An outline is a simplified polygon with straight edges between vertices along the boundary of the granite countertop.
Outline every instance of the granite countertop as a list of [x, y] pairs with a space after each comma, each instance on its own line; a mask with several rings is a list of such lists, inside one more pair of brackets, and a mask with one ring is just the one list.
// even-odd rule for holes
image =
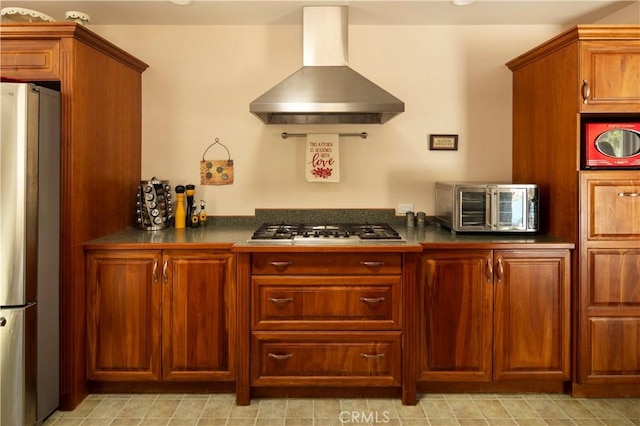
[[[428, 222], [426, 226], [407, 226], [404, 216], [396, 216], [394, 209], [353, 209], [285, 210], [273, 209], [271, 210], [256, 210], [256, 216], [245, 216], [209, 217], [206, 226], [195, 228], [176, 229], [172, 227], [163, 230], [153, 231], [140, 230], [132, 227], [85, 243], [85, 248], [94, 249], [110, 246], [120, 248], [152, 249], [179, 248], [232, 249], [242, 251], [247, 251], [285, 247], [290, 250], [336, 247], [353, 248], [383, 247], [398, 251], [419, 251], [425, 248], [454, 248], [466, 245], [481, 248], [486, 248], [504, 245], [510, 248], [522, 248], [535, 244], [541, 247], [574, 248], [572, 244], [547, 235], [529, 234], [473, 234], [453, 233], [447, 229]], [[361, 242], [357, 244], [320, 244], [298, 245], [275, 243], [247, 243], [253, 233], [262, 223], [388, 223], [406, 239], [406, 243], [392, 242]]]

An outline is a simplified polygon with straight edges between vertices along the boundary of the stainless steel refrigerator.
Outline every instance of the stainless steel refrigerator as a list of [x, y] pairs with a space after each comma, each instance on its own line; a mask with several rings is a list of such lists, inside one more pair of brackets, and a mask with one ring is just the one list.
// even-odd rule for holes
[[59, 294], [60, 172], [60, 92], [31, 84], [1, 82], [0, 213], [0, 426], [18, 426], [40, 424], [59, 406]]

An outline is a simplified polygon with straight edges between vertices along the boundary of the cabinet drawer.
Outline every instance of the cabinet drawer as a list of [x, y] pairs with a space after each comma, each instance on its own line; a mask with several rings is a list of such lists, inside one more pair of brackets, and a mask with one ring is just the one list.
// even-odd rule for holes
[[383, 386], [399, 386], [401, 379], [400, 368], [401, 332], [366, 332], [354, 334], [336, 332], [332, 333], [263, 333], [257, 332], [252, 334], [252, 384], [272, 386], [295, 385], [335, 386], [354, 385]]
[[378, 275], [401, 274], [402, 266], [402, 255], [393, 253], [262, 253], [253, 253], [252, 258], [252, 274], [278, 274], [305, 275], [309, 274], [322, 275], [361, 275], [374, 274]]
[[[608, 239], [627, 240], [640, 239], [640, 178], [638, 172], [625, 172], [624, 175], [611, 173], [607, 175], [603, 174], [599, 175], [594, 173], [583, 174], [583, 191], [582, 198], [586, 200], [586, 217], [589, 240], [604, 240]], [[619, 179], [614, 176], [621, 176]]]
[[587, 352], [588, 377], [586, 382], [599, 383], [609, 383], [614, 376], [617, 382], [637, 383], [640, 372], [640, 317], [593, 317], [589, 319], [588, 328], [591, 350]]
[[382, 330], [401, 329], [401, 276], [303, 277], [255, 276], [252, 280], [252, 321], [254, 329], [266, 330], [281, 329], [297, 330], [308, 329], [342, 329]]
[[587, 278], [589, 293], [589, 307], [608, 308], [631, 308], [640, 309], [640, 287], [638, 283], [640, 275], [640, 249], [591, 249], [587, 250], [588, 267]]
[[59, 78], [59, 65], [58, 61], [59, 53], [59, 40], [39, 40], [35, 42], [31, 42], [8, 40], [3, 40], [0, 55], [0, 68], [3, 76], [15, 78], [23, 78], [32, 80], [37, 79], [50, 80]]

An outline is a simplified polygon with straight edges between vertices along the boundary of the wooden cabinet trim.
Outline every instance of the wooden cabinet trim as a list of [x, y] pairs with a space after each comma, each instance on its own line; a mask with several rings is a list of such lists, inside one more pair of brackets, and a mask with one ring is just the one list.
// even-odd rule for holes
[[122, 49], [81, 25], [75, 23], [65, 22], [57, 22], [53, 23], [22, 23], [18, 24], [4, 23], [0, 27], [0, 37], [3, 40], [51, 40], [67, 38], [83, 42], [92, 48], [124, 64], [141, 73], [147, 69], [148, 65], [128, 53]]
[[532, 63], [549, 54], [579, 40], [606, 40], [610, 41], [625, 40], [636, 40], [640, 38], [640, 27], [632, 25], [577, 25], [524, 53], [506, 64], [509, 69], [514, 71]]

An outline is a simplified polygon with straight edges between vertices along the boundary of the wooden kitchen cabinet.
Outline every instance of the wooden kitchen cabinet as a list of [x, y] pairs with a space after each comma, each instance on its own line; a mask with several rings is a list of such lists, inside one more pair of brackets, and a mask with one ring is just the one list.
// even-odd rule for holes
[[582, 210], [581, 227], [586, 231], [580, 248], [587, 256], [580, 269], [580, 308], [579, 327], [580, 333], [577, 363], [579, 380], [581, 384], [640, 383], [640, 171], [596, 171], [580, 173], [580, 182]]
[[502, 250], [480, 249], [449, 249], [445, 250], [425, 250], [423, 254], [419, 298], [418, 345], [419, 349], [418, 388], [429, 382], [450, 382], [551, 381], [561, 382], [570, 378], [570, 274], [569, 251], [564, 249], [536, 249]]
[[582, 129], [585, 123], [594, 120], [640, 121], [640, 25], [619, 26], [581, 25], [567, 31], [507, 63], [513, 74], [513, 151], [512, 174], [514, 183], [537, 183], [540, 188], [540, 222], [544, 231], [576, 245], [577, 251], [572, 259], [573, 301], [574, 306], [572, 388], [573, 396], [640, 396], [640, 380], [638, 307], [635, 301], [639, 275], [638, 252], [640, 248], [638, 197], [618, 197], [618, 193], [637, 192], [640, 171], [582, 170], [583, 142]]
[[381, 395], [392, 396], [401, 393], [406, 403], [415, 404], [415, 380], [406, 381], [403, 371], [404, 360], [413, 356], [402, 353], [406, 340], [404, 298], [413, 292], [403, 287], [415, 285], [415, 256], [400, 252], [386, 252], [381, 249], [367, 251], [361, 250], [334, 252], [323, 250], [300, 252], [284, 250], [262, 250], [238, 253], [239, 354], [240, 358], [237, 383], [237, 399], [239, 406], [248, 404], [252, 395], [265, 396], [308, 396]]
[[198, 250], [89, 250], [87, 256], [87, 376], [89, 380], [119, 382], [160, 381], [167, 382], [234, 381], [235, 338], [233, 317], [235, 298], [233, 254]]
[[85, 336], [85, 260], [82, 246], [85, 242], [131, 226], [135, 207], [131, 195], [141, 180], [141, 96], [142, 72], [147, 68], [146, 64], [84, 27], [73, 23], [31, 23], [15, 24], [3, 22], [0, 26], [0, 73], [2, 77], [46, 86], [61, 91], [61, 106], [60, 257], [60, 409], [71, 410], [87, 396]]
[[371, 253], [330, 254], [288, 253], [255, 253], [252, 257], [252, 386], [292, 385], [296, 386], [321, 385], [354, 385], [361, 386], [400, 385], [401, 301], [402, 255]]

